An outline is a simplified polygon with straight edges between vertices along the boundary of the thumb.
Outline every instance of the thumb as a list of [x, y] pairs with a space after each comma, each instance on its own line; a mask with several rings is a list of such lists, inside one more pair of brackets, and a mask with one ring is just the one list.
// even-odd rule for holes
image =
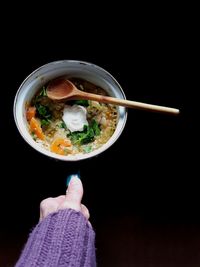
[[68, 188], [66, 194], [66, 201], [74, 206], [74, 205], [80, 208], [81, 202], [83, 195], [83, 188], [81, 180], [75, 175], [72, 175]]

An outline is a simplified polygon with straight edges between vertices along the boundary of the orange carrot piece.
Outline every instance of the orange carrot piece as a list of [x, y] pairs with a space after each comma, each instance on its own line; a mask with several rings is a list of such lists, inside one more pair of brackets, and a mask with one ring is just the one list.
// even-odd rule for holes
[[[72, 145], [70, 140], [68, 139], [60, 138], [58, 138], [54, 140], [51, 145], [50, 148], [51, 151], [57, 154], [64, 155], [66, 154], [66, 148], [70, 148]], [[67, 151], [70, 152], [70, 151], [71, 150]]]
[[33, 132], [39, 139], [44, 140], [45, 138], [45, 136], [40, 125], [39, 121], [33, 117], [32, 117], [30, 121], [30, 128], [31, 132]]
[[26, 117], [28, 121], [31, 121], [32, 118], [35, 117], [36, 113], [36, 108], [34, 107], [28, 107], [27, 111], [26, 112]]

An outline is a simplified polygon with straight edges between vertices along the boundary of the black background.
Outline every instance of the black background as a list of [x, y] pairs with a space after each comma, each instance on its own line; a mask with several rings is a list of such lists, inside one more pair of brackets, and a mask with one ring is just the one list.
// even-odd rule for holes
[[[110, 17], [110, 11], [103, 6], [100, 16], [93, 12], [75, 12], [75, 16], [69, 16], [69, 11], [61, 7], [57, 10], [45, 16], [38, 8], [35, 16], [25, 15], [13, 22], [12, 27], [8, 26], [4, 29], [2, 54], [3, 62], [1, 112], [1, 183], [0, 190], [1, 212], [0, 245], [0, 266], [11, 266], [16, 261], [32, 227], [38, 222], [39, 202], [46, 197], [59, 195], [65, 193], [65, 183], [67, 175], [80, 170], [85, 192], [83, 201], [90, 210], [91, 218], [96, 234], [97, 259], [100, 266], [179, 266], [196, 266], [200, 261], [199, 245], [200, 237], [198, 170], [197, 137], [197, 122], [194, 118], [195, 87], [192, 82], [195, 75], [192, 63], [193, 53], [191, 46], [194, 40], [188, 24], [187, 15], [183, 18], [172, 12], [164, 15], [163, 10], [147, 18], [148, 8], [136, 18], [137, 10], [133, 9], [133, 13], [126, 13], [124, 9]], [[172, 116], [128, 109], [128, 118], [126, 126], [118, 141], [107, 151], [95, 158], [75, 163], [61, 162], [50, 159], [33, 150], [21, 137], [15, 125], [12, 111], [15, 94], [22, 81], [35, 69], [49, 62], [64, 59], [76, 59], [94, 63], [104, 68], [114, 76], [123, 88], [127, 99], [179, 108], [181, 112], [179, 116]], [[72, 22], [79, 17], [77, 26]], [[126, 17], [122, 23], [121, 14]]]

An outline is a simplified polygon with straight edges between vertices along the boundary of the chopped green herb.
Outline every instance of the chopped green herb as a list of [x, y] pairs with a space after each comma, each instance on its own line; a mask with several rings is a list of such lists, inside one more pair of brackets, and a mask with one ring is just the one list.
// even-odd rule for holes
[[33, 138], [34, 142], [35, 140], [36, 142], [37, 138], [34, 132], [31, 132], [31, 134]]
[[36, 107], [37, 115], [41, 120], [41, 124], [42, 126], [46, 125], [45, 126], [49, 125], [51, 121], [50, 120], [52, 117], [52, 115], [48, 106], [46, 105], [41, 104], [43, 100], [47, 97], [46, 89], [45, 86], [43, 86], [39, 94], [36, 95], [33, 101], [34, 106]]
[[89, 101], [87, 100], [75, 100], [75, 102], [74, 103], [78, 105], [84, 106], [88, 107], [86, 106], [89, 106]]
[[41, 122], [41, 126], [48, 126], [49, 125], [51, 121], [50, 120], [42, 119]]
[[50, 111], [48, 107], [40, 104], [39, 103], [35, 105], [36, 107], [37, 113], [40, 119], [43, 119], [47, 121], [51, 119], [52, 116]]
[[45, 86], [43, 86], [41, 91], [39, 95], [42, 96], [47, 96], [46, 90]]
[[91, 152], [92, 151], [92, 147], [93, 146], [89, 145], [85, 147], [84, 148], [84, 152], [87, 153]]
[[84, 129], [81, 133], [80, 131], [70, 133], [70, 135], [69, 136], [72, 142], [72, 143], [77, 144], [85, 144], [90, 142], [93, 141], [94, 137], [94, 133], [93, 129], [88, 126], [87, 127], [85, 124]]
[[40, 115], [43, 117], [45, 117], [50, 116], [48, 107], [44, 106], [45, 105], [38, 104], [36, 107], [39, 114]]
[[100, 129], [97, 122], [95, 122], [97, 121], [93, 119], [91, 123], [91, 127], [92, 127], [96, 136], [100, 135]]
[[64, 121], [62, 121], [59, 126], [61, 128], [67, 129], [66, 125]]
[[41, 100], [45, 97], [47, 97], [46, 89], [45, 86], [43, 86], [39, 94], [36, 95], [33, 100], [33, 103], [35, 106], [40, 103]]
[[95, 136], [99, 135], [100, 134], [100, 130], [98, 125], [96, 121], [94, 119], [91, 124], [92, 125], [84, 125], [84, 128], [82, 132], [79, 131], [70, 133], [68, 136], [71, 140], [73, 144], [80, 144], [78, 145], [86, 144], [93, 141]]

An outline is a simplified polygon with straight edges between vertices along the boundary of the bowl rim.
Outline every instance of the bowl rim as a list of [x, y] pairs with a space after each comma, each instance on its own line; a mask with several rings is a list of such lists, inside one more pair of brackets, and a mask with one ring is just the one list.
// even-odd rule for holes
[[[30, 73], [22, 82], [19, 87], [17, 91], [14, 99], [13, 110], [14, 120], [20, 134], [27, 143], [35, 150], [36, 150], [42, 154], [56, 160], [66, 161], [70, 162], [74, 162], [83, 160], [91, 158], [99, 155], [103, 152], [105, 151], [113, 145], [118, 139], [122, 133], [126, 124], [128, 112], [127, 113], [127, 108], [123, 107], [124, 112], [122, 121], [121, 126], [118, 130], [116, 137], [113, 140], [112, 138], [115, 132], [113, 134], [108, 141], [99, 148], [94, 150], [94, 151], [84, 154], [66, 155], [65, 156], [56, 154], [41, 147], [33, 140], [32, 141], [34, 142], [30, 142], [30, 141], [24, 133], [20, 126], [18, 122], [17, 115], [17, 105], [19, 97], [19, 95], [24, 85], [34, 74], [47, 67], [51, 65], [63, 64], [68, 63], [72, 63], [79, 64], [88, 65], [97, 69], [106, 74], [110, 77], [120, 90], [120, 92], [125, 100], [127, 98], [126, 97], [124, 92], [121, 86], [115, 78], [108, 71], [101, 67], [93, 63], [88, 62], [79, 60], [60, 60], [56, 61], [53, 61], [42, 65]], [[27, 131], [28, 133], [28, 128]]]

